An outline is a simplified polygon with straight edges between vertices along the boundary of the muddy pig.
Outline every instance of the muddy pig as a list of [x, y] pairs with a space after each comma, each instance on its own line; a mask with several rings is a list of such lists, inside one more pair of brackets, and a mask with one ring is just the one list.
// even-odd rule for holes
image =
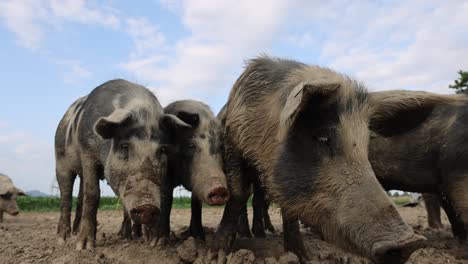
[[155, 96], [144, 87], [124, 80], [112, 80], [97, 87], [87, 96], [79, 99], [69, 108], [60, 122], [55, 137], [56, 173], [61, 195], [61, 214], [58, 226], [58, 235], [59, 243], [63, 243], [70, 234], [70, 216], [73, 185], [76, 175], [80, 175], [82, 184], [82, 212], [76, 247], [78, 250], [93, 248], [95, 243], [96, 227], [96, 216], [100, 198], [99, 179], [105, 179], [121, 200], [133, 221], [143, 224], [152, 224], [159, 218], [160, 206], [160, 178], [166, 174], [167, 160], [164, 131], [164, 125], [181, 122], [176, 116], [164, 115], [163, 109]]
[[[390, 102], [399, 107], [406, 107], [410, 105], [419, 105], [419, 111], [412, 115], [401, 115], [394, 125], [395, 130], [390, 131], [380, 129], [381, 121], [377, 120], [371, 122], [370, 127], [372, 131], [369, 151], [370, 161], [375, 173], [379, 180], [386, 189], [395, 189], [413, 192], [429, 193], [436, 194], [450, 221], [454, 236], [461, 240], [466, 240], [468, 223], [468, 133], [468, 97], [464, 95], [440, 95], [426, 92], [412, 91], [383, 91], [369, 94], [371, 104], [379, 105], [383, 101]], [[435, 217], [440, 219], [439, 206], [429, 199], [429, 213], [434, 215], [429, 220]], [[399, 131], [398, 125], [413, 127], [408, 131]]]
[[0, 173], [0, 223], [4, 222], [3, 221], [3, 214], [4, 212], [10, 215], [15, 216], [19, 214], [19, 210], [17, 205], [16, 198], [19, 196], [25, 196], [26, 194], [20, 189], [15, 186], [12, 181], [9, 177], [5, 175]]
[[172, 129], [173, 139], [170, 144], [169, 164], [167, 177], [168, 181], [164, 185], [165, 190], [162, 196], [161, 207], [160, 233], [161, 237], [158, 244], [164, 244], [170, 230], [169, 224], [173, 190], [176, 186], [180, 185], [192, 192], [191, 207], [192, 212], [189, 229], [182, 235], [205, 239], [201, 218], [202, 202], [211, 205], [223, 205], [229, 197], [226, 180], [223, 170], [221, 132], [221, 125], [208, 106], [201, 102], [190, 100], [175, 101], [164, 108], [165, 113], [174, 115], [187, 124], [187, 126], [177, 126]]
[[[318, 226], [324, 238], [333, 243], [368, 257], [378, 263], [403, 263], [425, 238], [416, 234], [403, 220], [377, 180], [368, 159], [369, 130], [368, 125], [370, 119], [387, 119], [393, 116], [382, 115], [379, 111], [392, 111], [391, 105], [373, 110], [368, 102], [368, 94], [362, 84], [326, 68], [311, 66], [290, 60], [270, 58], [265, 56], [251, 60], [231, 90], [223, 119], [224, 127], [225, 171], [232, 196], [227, 203], [210, 252], [210, 259], [223, 260], [235, 237], [238, 216], [248, 197], [250, 182], [244, 173], [249, 170], [254, 171], [268, 194], [281, 208], [283, 217], [284, 245], [286, 251], [292, 251], [303, 260], [307, 259], [307, 254], [298, 229], [298, 217], [313, 226]], [[413, 110], [411, 106], [404, 110], [409, 112]]]

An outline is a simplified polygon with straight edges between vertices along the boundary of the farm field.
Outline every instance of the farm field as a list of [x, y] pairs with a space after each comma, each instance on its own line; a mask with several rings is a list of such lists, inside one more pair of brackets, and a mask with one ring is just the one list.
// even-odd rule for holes
[[[172, 214], [171, 226], [174, 233], [170, 246], [162, 249], [152, 248], [142, 240], [132, 241], [121, 240], [116, 234], [119, 229], [123, 213], [119, 210], [100, 210], [98, 214], [98, 221], [97, 246], [95, 250], [79, 252], [74, 250], [75, 244], [73, 236], [65, 246], [57, 246], [55, 234], [59, 215], [57, 211], [47, 212], [24, 212], [16, 217], [5, 216], [5, 223], [0, 224], [0, 263], [147, 263], [180, 263], [179, 258], [182, 253], [176, 249], [183, 241], [177, 237], [185, 229], [189, 222], [190, 216], [190, 209], [175, 209]], [[408, 223], [420, 234], [425, 235], [428, 239], [424, 247], [418, 250], [413, 254], [408, 263], [425, 263], [429, 264], [448, 263], [468, 263], [468, 245], [460, 244], [452, 238], [446, 218], [444, 214], [445, 229], [436, 231], [428, 229], [425, 211], [421, 205], [413, 208], [399, 207], [399, 211]], [[302, 230], [313, 263], [345, 264], [372, 263], [367, 260], [345, 252], [327, 243], [320, 240], [319, 236], [306, 229]], [[246, 249], [255, 252], [255, 263], [265, 263], [265, 258], [278, 258], [283, 255], [281, 234], [268, 234], [266, 239], [240, 239], [234, 244], [235, 249]], [[222, 215], [222, 208], [204, 208], [203, 220], [208, 235], [206, 243], [210, 243], [212, 234]], [[281, 231], [281, 220], [278, 208], [272, 208], [270, 211], [273, 223], [277, 231]], [[203, 260], [207, 247], [205, 243], [198, 243], [198, 261]], [[237, 257], [241, 255], [240, 251], [232, 257], [230, 263], [242, 263]], [[248, 215], [251, 216], [251, 208]]]

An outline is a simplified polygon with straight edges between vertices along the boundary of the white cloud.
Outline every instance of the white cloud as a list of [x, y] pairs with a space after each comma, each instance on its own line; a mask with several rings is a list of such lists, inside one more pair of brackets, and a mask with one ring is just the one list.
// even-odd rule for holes
[[92, 24], [105, 26], [116, 29], [120, 26], [120, 21], [114, 10], [108, 7], [100, 8], [93, 6], [91, 1], [79, 0], [49, 0], [50, 9], [52, 14], [61, 19], [84, 24]]
[[66, 22], [72, 22], [98, 25], [115, 29], [119, 27], [120, 21], [115, 10], [107, 7], [99, 7], [93, 6], [91, 2], [83, 0], [3, 0], [0, 4], [0, 16], [8, 29], [16, 35], [19, 45], [32, 50], [36, 50], [40, 48], [47, 32]]
[[[331, 36], [324, 44], [321, 57], [329, 61], [333, 68], [353, 73], [358, 78], [367, 82], [373, 88], [377, 90], [390, 89], [414, 89], [445, 93], [451, 92], [447, 85], [456, 78], [458, 69], [468, 69], [468, 60], [462, 59], [468, 57], [468, 47], [464, 44], [468, 42], [468, 29], [460, 26], [468, 23], [468, 17], [464, 14], [468, 13], [468, 3], [452, 1], [441, 3], [437, 1], [404, 1], [388, 6], [373, 6], [370, 13], [353, 13], [346, 9], [342, 10], [336, 9], [334, 13], [349, 20], [361, 21], [365, 27], [344, 24], [339, 26], [339, 30]], [[357, 9], [365, 4], [354, 4], [352, 9]]]
[[26, 138], [26, 134], [21, 132], [4, 132], [0, 133], [0, 144], [13, 144], [17, 142]]
[[51, 61], [57, 65], [61, 66], [62, 72], [62, 77], [64, 82], [69, 84], [73, 84], [77, 83], [81, 80], [87, 78], [91, 76], [91, 72], [84, 67], [80, 61], [74, 60], [56, 60], [52, 59]]
[[135, 52], [142, 55], [139, 59], [130, 58], [127, 62], [121, 63], [122, 67], [152, 87], [164, 105], [176, 99], [191, 97], [206, 100], [215, 94], [226, 93], [242, 66], [243, 59], [254, 56], [267, 49], [271, 46], [271, 42], [282, 27], [282, 22], [288, 9], [288, 3], [283, 1], [222, 1], [206, 0], [204, 1], [161, 1], [163, 5], [181, 16], [182, 23], [189, 30], [190, 35], [173, 43], [165, 43], [165, 49], [161, 52], [143, 55], [144, 52], [138, 52], [139, 48], [135, 44]]
[[28, 0], [21, 1], [11, 0], [5, 0], [0, 3], [0, 17], [2, 17], [7, 28], [16, 34], [18, 43], [22, 46], [33, 50], [39, 47], [44, 34], [44, 29], [41, 24], [42, 20], [47, 20], [47, 9], [42, 5], [42, 1]]
[[125, 22], [126, 22], [126, 27], [125, 31], [129, 34], [133, 42], [134, 46], [134, 50], [130, 56], [133, 58], [137, 58], [143, 55], [147, 55], [158, 51], [159, 52], [164, 48], [165, 40], [164, 36], [155, 25], [151, 24], [147, 19], [143, 18], [127, 18]]

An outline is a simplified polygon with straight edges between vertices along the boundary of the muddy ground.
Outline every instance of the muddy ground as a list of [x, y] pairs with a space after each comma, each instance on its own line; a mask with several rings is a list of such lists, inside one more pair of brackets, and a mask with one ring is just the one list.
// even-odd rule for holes
[[[143, 241], [131, 241], [121, 240], [116, 234], [120, 226], [122, 218], [120, 211], [100, 211], [98, 217], [99, 224], [97, 238], [97, 248], [93, 251], [76, 252], [73, 236], [65, 246], [57, 246], [55, 234], [59, 216], [59, 212], [41, 213], [23, 213], [16, 217], [6, 216], [4, 223], [0, 224], [0, 263], [152, 263], [181, 263], [181, 258], [198, 263], [202, 263], [203, 255], [206, 251], [206, 246], [202, 243], [198, 245], [199, 251], [193, 249], [192, 241], [186, 241], [182, 247], [182, 240], [177, 238], [181, 231], [185, 229], [189, 222], [190, 216], [190, 209], [174, 209], [171, 221], [172, 230], [176, 232], [172, 239], [171, 246], [163, 249], [153, 248]], [[436, 231], [428, 229], [424, 207], [419, 206], [414, 208], [399, 208], [402, 215], [418, 233], [426, 236], [428, 240], [424, 248], [417, 250], [411, 257], [408, 263], [468, 263], [468, 245], [460, 244], [452, 238], [447, 220], [444, 216], [445, 229]], [[255, 263], [273, 263], [281, 258], [281, 263], [294, 263], [294, 256], [283, 255], [281, 231], [281, 219], [278, 209], [272, 208], [271, 213], [272, 220], [277, 230], [277, 234], [268, 234], [267, 239], [239, 239], [235, 244], [235, 249], [247, 249], [251, 251], [240, 250], [230, 258], [230, 263], [251, 263], [255, 259]], [[336, 263], [343, 264], [372, 263], [367, 260], [345, 252], [323, 241], [315, 234], [303, 229], [302, 231], [313, 263]], [[219, 222], [222, 214], [222, 209], [216, 208], [204, 208], [203, 220], [208, 232], [207, 243], [210, 243], [212, 232]]]

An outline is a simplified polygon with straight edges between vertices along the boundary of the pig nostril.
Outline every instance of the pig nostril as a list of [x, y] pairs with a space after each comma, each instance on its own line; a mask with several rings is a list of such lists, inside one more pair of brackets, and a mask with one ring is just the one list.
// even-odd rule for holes
[[400, 249], [391, 249], [393, 250], [389, 250], [387, 253], [388, 256], [395, 257], [400, 256], [402, 252], [401, 251]]

